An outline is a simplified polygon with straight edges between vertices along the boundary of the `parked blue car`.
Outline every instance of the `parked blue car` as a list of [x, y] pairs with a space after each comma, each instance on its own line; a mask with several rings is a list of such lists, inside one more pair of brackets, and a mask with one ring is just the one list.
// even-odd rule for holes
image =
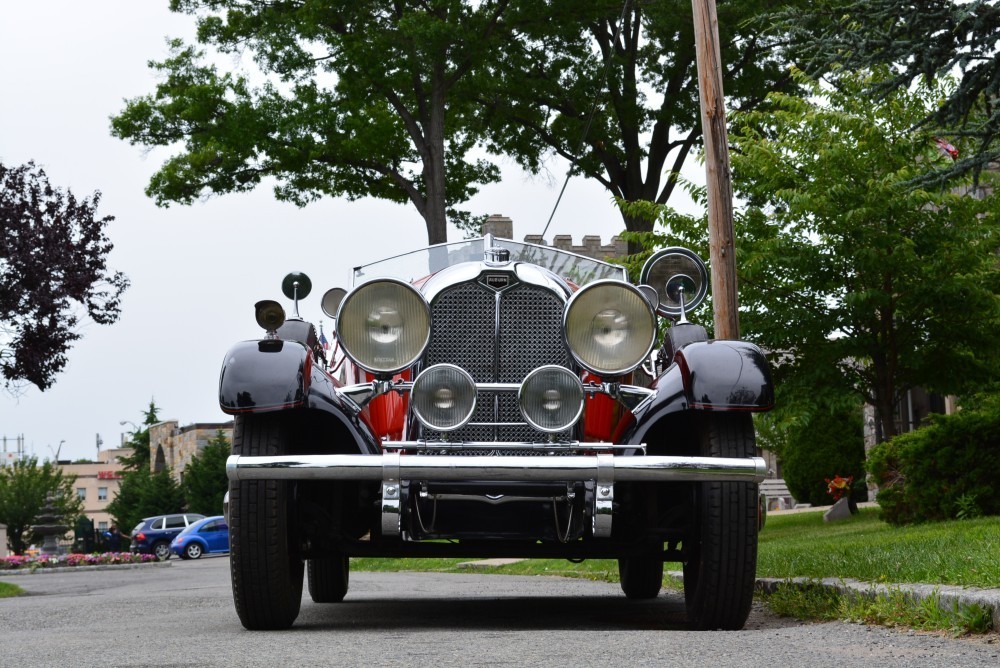
[[189, 526], [174, 538], [170, 546], [172, 551], [183, 559], [197, 559], [206, 553], [229, 553], [229, 530], [224, 516], [212, 516], [200, 520]]
[[161, 561], [168, 559], [171, 555], [170, 543], [181, 531], [205, 517], [204, 515], [191, 513], [170, 514], [145, 518], [138, 523], [131, 533], [131, 552], [153, 554]]

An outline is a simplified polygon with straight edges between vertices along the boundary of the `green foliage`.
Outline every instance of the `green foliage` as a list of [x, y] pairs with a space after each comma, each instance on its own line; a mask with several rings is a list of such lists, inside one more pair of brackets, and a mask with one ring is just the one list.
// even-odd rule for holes
[[1000, 395], [994, 395], [982, 401], [980, 408], [963, 410], [948, 416], [933, 415], [930, 424], [881, 444], [869, 453], [868, 468], [879, 486], [878, 500], [885, 519], [894, 525], [981, 515], [1000, 515]]
[[0, 582], [0, 598], [10, 598], [24, 593], [23, 589], [13, 584], [4, 582]]
[[148, 409], [143, 412], [145, 428], [131, 434], [129, 446], [133, 448], [132, 454], [119, 459], [125, 466], [117, 495], [108, 505], [107, 510], [120, 530], [126, 533], [142, 519], [149, 516], [179, 512], [184, 509], [184, 496], [180, 487], [167, 470], [151, 473], [151, 460], [149, 427], [159, 422], [158, 411], [155, 401], [151, 399]]
[[46, 391], [66, 364], [71, 346], [82, 337], [79, 331], [82, 317], [99, 324], [112, 324], [119, 318], [121, 297], [130, 282], [122, 273], [107, 271], [106, 259], [113, 247], [105, 234], [105, 227], [115, 219], [111, 216], [97, 218], [100, 192], [78, 201], [70, 191], [64, 192], [50, 184], [44, 170], [30, 162], [19, 167], [8, 167], [0, 163], [0, 375], [5, 388], [15, 395], [29, 382]]
[[913, 129], [942, 94], [940, 90], [897, 91], [876, 105], [864, 93], [879, 76], [844, 76], [835, 90], [798, 78], [812, 93], [808, 99], [773, 93], [766, 108], [736, 116], [732, 134], [734, 183], [748, 204], [736, 220], [741, 325], [749, 338], [773, 352], [775, 381], [794, 385], [800, 395], [809, 389], [851, 393], [876, 407], [884, 437], [894, 435], [893, 406], [907, 389], [918, 386], [943, 394], [963, 393], [1000, 375], [1000, 361], [994, 335], [1000, 325], [1000, 272], [996, 271], [995, 249], [1000, 245], [1000, 200], [995, 196], [976, 198], [963, 189], [913, 189], [911, 181], [943, 159], [929, 132]]
[[119, 461], [124, 465], [126, 471], [134, 471], [150, 468], [151, 456], [149, 426], [158, 423], [159, 419], [157, 414], [158, 410], [153, 399], [151, 399], [148, 409], [143, 412], [145, 429], [132, 432], [126, 447], [132, 448], [132, 454], [125, 456], [119, 457]]
[[1000, 517], [986, 517], [970, 520], [937, 522], [899, 527], [890, 525], [880, 519], [880, 509], [863, 507], [848, 520], [832, 523], [823, 521], [823, 512], [771, 513], [760, 535], [757, 573], [759, 577], [782, 578], [800, 577], [815, 578], [848, 578], [877, 583], [920, 583], [990, 588], [1000, 582], [1000, 562], [994, 556], [1000, 552]]
[[[463, 220], [455, 208], [475, 194], [480, 184], [498, 181], [499, 168], [471, 152], [481, 137], [476, 98], [493, 64], [505, 56], [510, 2], [472, 2], [398, 3], [381, 0], [343, 0], [320, 3], [248, 3], [235, 0], [172, 0], [171, 9], [197, 17], [199, 48], [174, 40], [168, 59], [150, 65], [161, 77], [154, 93], [128, 101], [124, 110], [112, 120], [112, 134], [136, 145], [180, 148], [153, 176], [146, 191], [159, 204], [190, 203], [207, 194], [248, 191], [265, 181], [274, 182], [275, 197], [302, 206], [320, 197], [377, 198], [414, 205], [426, 222], [430, 243], [446, 242], [446, 213]], [[224, 72], [210, 63], [213, 55], [247, 54], [241, 61], [249, 73]]]
[[74, 489], [75, 476], [64, 476], [60, 468], [47, 460], [40, 465], [34, 456], [16, 462], [0, 469], [0, 523], [7, 526], [7, 544], [12, 553], [21, 556], [34, 538], [29, 527], [36, 523], [37, 517], [46, 504], [47, 496], [51, 494], [60, 523], [70, 527], [74, 526], [76, 518], [82, 513], [82, 503]]
[[127, 473], [122, 479], [118, 494], [107, 507], [107, 511], [112, 517], [115, 523], [123, 532], [128, 533], [141, 519], [156, 515], [184, 512], [184, 494], [179, 485], [167, 470], [152, 473], [147, 469]]
[[[493, 76], [484, 81], [485, 115], [490, 124], [490, 150], [513, 158], [532, 174], [543, 170], [547, 156], [557, 155], [571, 162], [573, 172], [597, 181], [619, 200], [667, 203], [679, 184], [678, 176], [691, 152], [702, 142], [702, 127], [691, 2], [684, 0], [645, 2], [555, 0], [519, 3], [526, 21], [509, 45]], [[810, 3], [797, 1], [767, 2], [747, 0], [718, 4], [718, 45], [721, 54], [723, 86], [729, 108], [748, 110], [760, 103], [768, 91], [794, 90], [782, 47], [783, 35], [765, 28], [765, 16], [781, 7], [797, 12]], [[623, 219], [629, 232], [649, 232], [653, 227], [648, 218], [629, 215], [623, 208]]]
[[1000, 105], [995, 104], [1000, 81], [1000, 52], [996, 49], [1000, 35], [1000, 12], [994, 0], [955, 2], [951, 0], [927, 0], [917, 3], [907, 0], [821, 0], [798, 12], [783, 12], [776, 22], [782, 32], [787, 32], [796, 48], [806, 59], [809, 71], [815, 73], [826, 71], [833, 75], [886, 65], [892, 65], [892, 75], [870, 86], [868, 94], [878, 99], [911, 87], [916, 80], [932, 81], [936, 78], [958, 76], [958, 85], [949, 91], [918, 121], [921, 126], [942, 128], [944, 136], [972, 139], [955, 163], [939, 164], [938, 169], [920, 174], [917, 180], [925, 183], [942, 182], [956, 175], [981, 169], [1000, 158]]
[[841, 407], [813, 413], [803, 422], [795, 424], [788, 429], [785, 444], [780, 453], [784, 478], [789, 490], [798, 502], [820, 506], [833, 504], [833, 499], [829, 494], [826, 480], [838, 475], [845, 478], [851, 476], [856, 481], [863, 481], [865, 457], [861, 406], [848, 404]]
[[223, 514], [223, 499], [228, 487], [225, 465], [230, 452], [230, 443], [223, 431], [219, 430], [216, 434], [185, 467], [182, 488], [186, 501], [187, 508], [193, 512], [209, 515]]

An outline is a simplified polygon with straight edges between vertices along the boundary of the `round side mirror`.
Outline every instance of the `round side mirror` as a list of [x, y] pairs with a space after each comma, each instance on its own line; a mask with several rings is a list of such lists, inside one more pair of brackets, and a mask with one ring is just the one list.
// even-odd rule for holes
[[345, 289], [337, 287], [327, 290], [323, 296], [321, 302], [321, 308], [324, 313], [335, 320], [337, 317], [340, 305], [347, 293]]
[[312, 286], [311, 281], [306, 274], [299, 272], [292, 272], [285, 276], [282, 282], [282, 293], [289, 299], [304, 299], [311, 291]]
[[671, 247], [657, 252], [649, 258], [643, 267], [640, 276], [640, 283], [651, 285], [657, 293], [658, 301], [656, 312], [663, 317], [677, 318], [695, 308], [703, 302], [707, 295], [708, 285], [708, 276], [707, 267], [700, 257], [688, 249], [679, 247]]

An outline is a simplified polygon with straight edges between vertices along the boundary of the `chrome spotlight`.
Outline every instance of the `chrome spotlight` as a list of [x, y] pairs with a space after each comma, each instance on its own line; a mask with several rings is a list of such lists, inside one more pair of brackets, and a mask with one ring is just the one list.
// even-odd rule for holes
[[411, 405], [416, 416], [423, 425], [431, 429], [443, 432], [453, 431], [465, 425], [472, 416], [476, 403], [476, 383], [468, 372], [457, 366], [449, 364], [439, 364], [430, 367], [421, 372], [414, 382], [411, 391]]
[[584, 389], [578, 376], [564, 367], [550, 365], [536, 368], [524, 379], [519, 392], [519, 405], [522, 416], [534, 428], [547, 433], [557, 433], [572, 427], [581, 417], [584, 406]]

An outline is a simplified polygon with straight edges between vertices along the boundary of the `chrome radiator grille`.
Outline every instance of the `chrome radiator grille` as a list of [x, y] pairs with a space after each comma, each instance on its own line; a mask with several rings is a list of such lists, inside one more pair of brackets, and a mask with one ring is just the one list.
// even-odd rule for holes
[[[529, 372], [542, 365], [553, 364], [569, 367], [569, 359], [563, 339], [562, 323], [564, 303], [560, 297], [546, 289], [522, 283], [498, 292], [477, 283], [464, 283], [444, 291], [431, 303], [432, 325], [426, 364], [451, 363], [466, 369], [477, 382], [520, 383]], [[546, 440], [547, 436], [525, 424], [518, 409], [516, 393], [480, 392], [470, 425], [448, 434], [448, 441], [469, 441], [536, 442]], [[436, 440], [442, 436], [439, 432], [424, 430], [423, 439]], [[569, 438], [569, 432], [557, 435], [557, 439]]]

